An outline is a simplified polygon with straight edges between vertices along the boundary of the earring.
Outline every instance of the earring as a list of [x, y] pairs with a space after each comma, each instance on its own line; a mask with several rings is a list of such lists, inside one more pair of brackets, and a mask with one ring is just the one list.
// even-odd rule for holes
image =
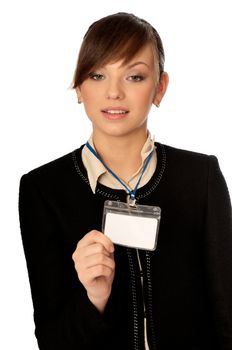
[[158, 109], [160, 106], [160, 105], [161, 104], [157, 103], [155, 104]]
[[81, 104], [82, 102], [79, 96], [78, 97], [78, 104]]

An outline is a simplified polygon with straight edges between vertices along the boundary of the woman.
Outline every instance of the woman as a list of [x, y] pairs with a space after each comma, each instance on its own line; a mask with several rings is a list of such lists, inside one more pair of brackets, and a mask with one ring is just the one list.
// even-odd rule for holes
[[[35, 331], [40, 349], [171, 349], [232, 349], [232, 238], [231, 207], [229, 193], [215, 157], [177, 149], [152, 141], [147, 128], [147, 119], [152, 104], [159, 106], [168, 86], [168, 76], [164, 69], [164, 54], [162, 42], [156, 30], [147, 22], [131, 14], [119, 13], [101, 19], [91, 25], [84, 38], [79, 55], [73, 83], [79, 103], [83, 103], [87, 114], [92, 123], [93, 131], [87, 144], [72, 152], [23, 176], [21, 180], [19, 205], [22, 236], [30, 281], [34, 307]], [[129, 247], [113, 243], [111, 239], [102, 232], [103, 208], [107, 199], [133, 206], [161, 207], [161, 218], [156, 249], [140, 249], [133, 245]], [[141, 238], [147, 233], [141, 228]]]

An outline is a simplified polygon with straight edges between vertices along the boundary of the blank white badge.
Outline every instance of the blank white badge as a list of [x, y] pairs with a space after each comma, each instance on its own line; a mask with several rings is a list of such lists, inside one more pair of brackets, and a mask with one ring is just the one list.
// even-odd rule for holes
[[113, 243], [129, 247], [148, 250], [153, 250], [156, 248], [156, 244], [158, 231], [158, 222], [157, 218], [151, 217], [144, 217], [129, 215], [108, 212], [107, 214], [106, 212], [104, 233], [111, 239]]

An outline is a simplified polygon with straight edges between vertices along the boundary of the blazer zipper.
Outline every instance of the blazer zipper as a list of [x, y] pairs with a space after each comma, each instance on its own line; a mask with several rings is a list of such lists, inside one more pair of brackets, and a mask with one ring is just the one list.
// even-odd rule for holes
[[134, 269], [132, 255], [130, 250], [128, 247], [127, 252], [129, 263], [130, 272], [131, 278], [132, 296], [133, 314], [133, 331], [134, 329], [133, 336], [133, 349], [135, 350], [139, 350], [139, 343], [138, 316], [138, 304], [136, 288], [135, 272]]
[[[151, 350], [157, 350], [156, 338], [155, 333], [155, 326], [153, 318], [153, 299], [152, 294], [151, 271], [151, 264], [150, 255], [148, 251], [146, 251], [146, 256], [147, 278], [147, 293], [148, 291], [147, 310], [145, 302], [143, 290], [142, 291], [143, 295], [143, 299], [144, 313], [149, 321], [149, 327], [151, 332], [152, 346]], [[130, 272], [131, 278], [132, 298], [133, 312], [133, 340], [134, 344], [133, 349], [135, 350], [139, 350], [139, 332], [138, 309], [138, 300], [136, 286], [136, 282], [135, 273], [132, 255], [131, 250], [127, 247], [127, 252], [129, 263]], [[141, 272], [142, 270], [141, 260], [140, 259], [138, 249], [137, 252], [137, 256], [140, 272], [141, 281], [141, 285], [142, 289], [143, 289], [143, 276]]]
[[146, 257], [147, 275], [147, 281], [148, 295], [148, 299], [147, 316], [149, 319], [151, 334], [152, 344], [152, 348], [153, 350], [157, 350], [156, 338], [155, 331], [155, 326], [153, 316], [153, 301], [152, 292], [151, 273], [151, 264], [150, 255], [148, 251], [146, 251]]
[[145, 322], [146, 320], [147, 315], [145, 302], [144, 297], [144, 283], [143, 272], [140, 258], [138, 249], [136, 249], [138, 264], [139, 264], [140, 276], [142, 289], [143, 303], [144, 316], [143, 320], [144, 328], [144, 335], [145, 349], [149, 348], [149, 346], [147, 340], [147, 322]]

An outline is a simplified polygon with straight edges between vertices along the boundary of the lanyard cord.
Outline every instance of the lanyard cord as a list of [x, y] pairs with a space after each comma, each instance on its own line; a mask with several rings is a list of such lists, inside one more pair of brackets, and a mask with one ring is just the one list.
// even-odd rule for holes
[[94, 155], [104, 166], [114, 178], [116, 178], [128, 192], [132, 201], [135, 201], [135, 195], [140, 182], [143, 175], [151, 159], [153, 153], [153, 149], [150, 153], [145, 162], [142, 172], [136, 185], [134, 189], [135, 190], [130, 190], [126, 185], [103, 161], [97, 153], [89, 143], [88, 141], [86, 144], [86, 145], [88, 148]]

